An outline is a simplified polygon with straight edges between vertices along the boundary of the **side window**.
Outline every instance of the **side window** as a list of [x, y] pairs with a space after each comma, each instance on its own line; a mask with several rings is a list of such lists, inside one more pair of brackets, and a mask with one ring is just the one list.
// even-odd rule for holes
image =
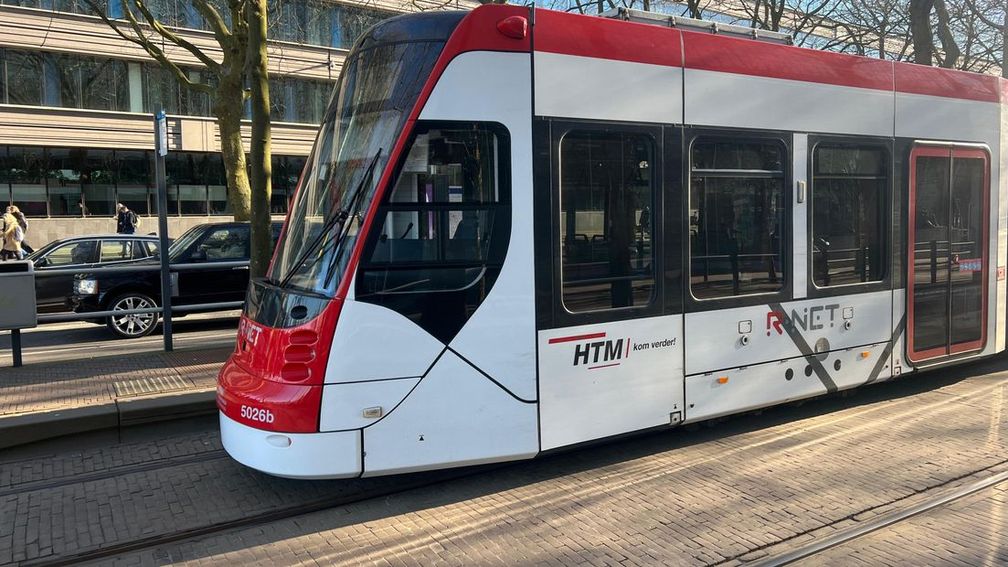
[[124, 240], [103, 240], [101, 243], [101, 262], [118, 262], [132, 259], [133, 247], [133, 240], [122, 239]]
[[646, 305], [651, 302], [655, 287], [652, 212], [654, 208], [653, 168], [655, 149], [654, 139], [645, 134], [608, 131], [575, 130], [567, 133], [560, 142], [560, 186], [561, 272], [563, 305], [572, 313]]
[[825, 287], [879, 281], [884, 277], [885, 216], [888, 202], [888, 154], [883, 148], [848, 145], [820, 144], [814, 149], [812, 185], [810, 202], [812, 209], [812, 276], [815, 286]]
[[203, 240], [197, 249], [206, 254], [206, 261], [232, 261], [245, 260], [249, 258], [249, 231], [247, 226], [235, 226], [215, 229]]
[[510, 236], [510, 177], [509, 142], [507, 130], [498, 125], [482, 123], [438, 123], [419, 123], [411, 146], [401, 165], [394, 185], [382, 204], [372, 230], [357, 281], [356, 299], [385, 306], [406, 316], [446, 344], [454, 337], [490, 291], [501, 270]]
[[85, 241], [65, 244], [56, 248], [49, 253], [46, 258], [47, 261], [46, 266], [62, 266], [78, 264], [96, 263], [98, 261], [97, 246], [97, 241]]
[[782, 289], [787, 276], [784, 272], [785, 216], [787, 197], [785, 182], [786, 149], [782, 143], [775, 141], [743, 141], [698, 138], [693, 142], [690, 152], [690, 189], [689, 208], [690, 256], [690, 290], [696, 299], [712, 299], [775, 292]]

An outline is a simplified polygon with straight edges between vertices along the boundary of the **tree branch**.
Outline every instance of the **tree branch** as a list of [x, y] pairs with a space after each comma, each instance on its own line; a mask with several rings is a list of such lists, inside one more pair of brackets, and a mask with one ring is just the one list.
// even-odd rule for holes
[[[180, 47], [187, 50], [208, 68], [214, 71], [218, 71], [220, 64], [208, 56], [200, 49], [191, 43], [166, 28], [150, 11], [145, 4], [143, 0], [132, 0], [133, 4], [138, 8], [143, 15], [148, 25], [160, 35], [171, 42]], [[131, 16], [131, 21], [136, 19], [132, 17], [131, 10], [127, 9], [123, 11]]]
[[197, 10], [206, 20], [219, 44], [223, 45], [231, 39], [232, 35], [219, 11], [206, 0], [191, 0], [192, 4]]

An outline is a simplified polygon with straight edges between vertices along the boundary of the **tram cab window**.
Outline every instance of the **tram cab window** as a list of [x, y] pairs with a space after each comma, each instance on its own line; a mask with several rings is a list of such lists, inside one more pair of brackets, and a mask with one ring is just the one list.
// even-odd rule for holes
[[783, 144], [773, 141], [741, 141], [699, 138], [693, 142], [690, 154], [690, 198], [689, 202], [690, 262], [690, 290], [696, 299], [710, 299], [775, 292], [783, 288], [786, 279], [784, 258], [785, 234], [784, 218], [786, 209], [785, 174], [786, 153]]
[[813, 180], [810, 196], [812, 212], [812, 273], [814, 285], [824, 287], [880, 281], [884, 275], [883, 253], [885, 222], [888, 198], [888, 154], [883, 148], [833, 144], [819, 144], [813, 152]]
[[393, 188], [379, 212], [380, 226], [372, 237], [369, 259], [363, 266], [357, 289], [357, 298], [385, 305], [415, 320], [441, 339], [460, 327], [489, 291], [502, 266], [510, 231], [509, 191], [506, 130], [495, 125], [447, 123], [420, 124]]
[[605, 131], [571, 131], [560, 142], [560, 211], [563, 300], [565, 308], [574, 313], [645, 305], [651, 302], [654, 291], [654, 260], [652, 215], [654, 208], [654, 140], [645, 134]]

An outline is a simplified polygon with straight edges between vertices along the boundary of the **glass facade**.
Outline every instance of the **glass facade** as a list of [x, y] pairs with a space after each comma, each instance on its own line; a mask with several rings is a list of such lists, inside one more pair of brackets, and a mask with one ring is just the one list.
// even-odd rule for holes
[[[142, 64], [107, 58], [7, 49], [0, 49], [0, 103], [20, 105], [153, 113], [161, 109], [172, 115], [212, 116], [209, 94], [192, 90], [180, 83], [172, 72], [155, 63]], [[271, 80], [272, 119], [276, 121], [316, 124], [321, 122], [324, 110], [333, 87], [333, 83], [279, 75]], [[204, 72], [195, 68], [187, 71], [193, 81], [206, 80], [200, 74]], [[142, 100], [131, 100], [131, 93], [138, 93]]]
[[[17, 205], [27, 216], [36, 218], [57, 217], [113, 216], [115, 202], [122, 202], [139, 215], [157, 214], [153, 152], [140, 150], [120, 150], [81, 148], [47, 148], [16, 146], [0, 146], [0, 201]], [[170, 152], [166, 158], [166, 176], [168, 195], [168, 214], [174, 216], [230, 215], [231, 211], [227, 198], [226, 178], [221, 155], [216, 153]], [[273, 213], [284, 214], [306, 159], [301, 156], [272, 156], [273, 188], [271, 207]]]
[[[357, 37], [373, 24], [398, 14], [392, 12], [316, 0], [270, 0], [268, 4], [269, 34], [271, 39], [346, 49], [350, 48]], [[188, 0], [152, 0], [146, 3], [152, 13], [166, 26], [203, 30], [210, 30], [205, 20]], [[93, 15], [93, 11], [85, 0], [0, 0], [0, 4]], [[96, 0], [110, 18], [123, 19], [124, 3], [120, 0]], [[226, 21], [230, 26], [230, 13], [225, 2], [212, 2]]]

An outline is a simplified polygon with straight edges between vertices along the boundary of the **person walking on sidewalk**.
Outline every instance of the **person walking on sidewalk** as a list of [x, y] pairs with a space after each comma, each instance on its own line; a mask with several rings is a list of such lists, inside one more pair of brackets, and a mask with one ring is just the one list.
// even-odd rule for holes
[[21, 248], [26, 256], [34, 252], [33, 248], [27, 244], [26, 240], [28, 224], [24, 214], [16, 205], [11, 205], [7, 207], [6, 212], [12, 214], [16, 219], [24, 234], [24, 237], [21, 243]]
[[138, 223], [138, 220], [136, 214], [130, 210], [127, 206], [121, 203], [117, 203], [117, 213], [116, 217], [117, 221], [117, 233], [122, 234], [134, 234]]
[[19, 260], [23, 259], [23, 251], [20, 244], [23, 240], [24, 233], [15, 216], [9, 213], [4, 213], [2, 225], [0, 225], [0, 234], [2, 234], [2, 250], [0, 250], [0, 260], [8, 260], [10, 259]]

